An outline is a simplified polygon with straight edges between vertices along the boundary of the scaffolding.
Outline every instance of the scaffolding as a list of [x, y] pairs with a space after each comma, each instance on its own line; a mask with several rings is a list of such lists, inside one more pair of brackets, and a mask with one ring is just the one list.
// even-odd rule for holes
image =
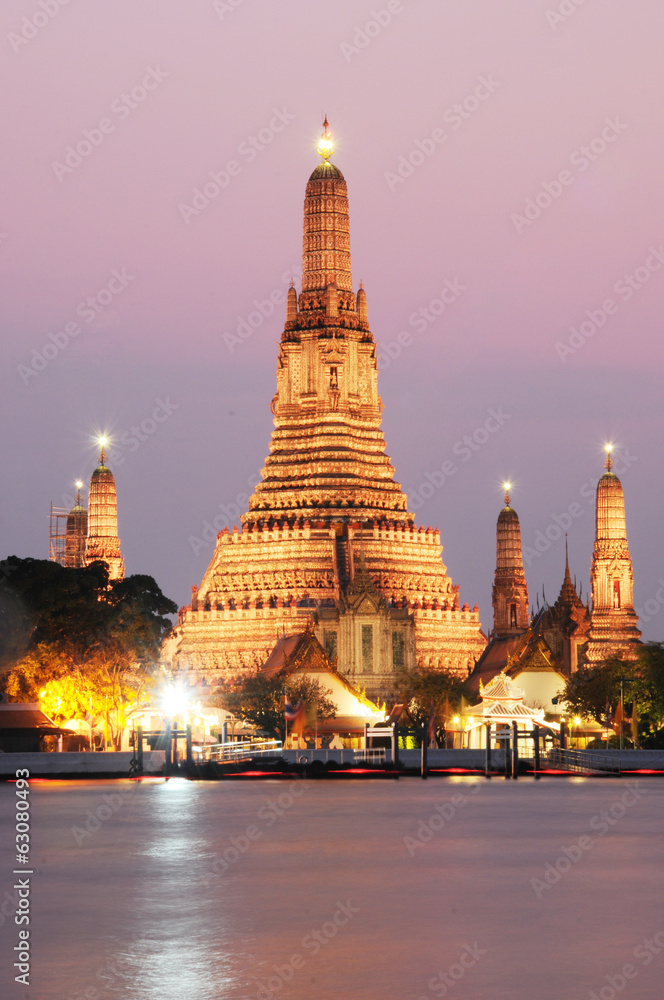
[[65, 565], [65, 560], [67, 533], [67, 519], [70, 512], [63, 508], [54, 507], [51, 502], [49, 524], [49, 560], [58, 563], [63, 566]]
[[87, 534], [87, 513], [80, 503], [80, 491], [78, 493], [76, 506], [70, 511], [63, 508], [54, 507], [52, 503], [50, 508], [49, 553], [49, 560], [70, 568], [79, 568], [85, 566], [85, 553]]

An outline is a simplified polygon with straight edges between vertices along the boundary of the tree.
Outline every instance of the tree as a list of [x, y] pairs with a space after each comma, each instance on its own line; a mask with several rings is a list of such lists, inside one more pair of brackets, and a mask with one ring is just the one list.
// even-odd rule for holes
[[429, 723], [432, 705], [434, 710], [436, 728], [444, 729], [450, 711], [457, 709], [463, 703], [463, 682], [451, 673], [427, 668], [417, 668], [414, 672], [401, 674], [396, 685], [397, 696], [407, 704], [409, 713], [416, 725], [425, 726]]
[[105, 738], [118, 750], [122, 731], [125, 727], [127, 707], [139, 701], [145, 687], [152, 680], [145, 669], [136, 666], [126, 654], [106, 651], [92, 652], [84, 661], [75, 661], [72, 656], [56, 649], [52, 645], [44, 644], [27, 655], [6, 675], [6, 691], [10, 698], [17, 701], [39, 702], [44, 712], [60, 725], [74, 718], [90, 720], [94, 728], [103, 726]]
[[158, 659], [161, 639], [172, 626], [168, 616], [177, 612], [177, 605], [165, 597], [151, 576], [137, 575], [109, 583], [106, 564], [98, 561], [82, 569], [66, 568], [49, 561], [11, 557], [0, 564], [0, 664], [4, 669], [3, 686], [11, 700], [37, 702], [58, 722], [90, 717], [105, 729], [105, 738], [117, 746], [128, 706], [137, 700], [148, 679], [152, 662]]
[[67, 568], [50, 561], [11, 557], [0, 564], [0, 666], [11, 666], [29, 651], [45, 644], [83, 658], [90, 649], [122, 650], [137, 659], [157, 658], [161, 639], [172, 626], [167, 616], [177, 612], [177, 605], [165, 597], [151, 576], [137, 575], [109, 583], [106, 564], [98, 561], [82, 569]]
[[284, 708], [287, 697], [294, 705], [301, 697], [306, 705], [307, 728], [314, 728], [316, 718], [321, 719], [333, 718], [336, 713], [336, 706], [329, 696], [331, 692], [322, 686], [319, 681], [302, 675], [292, 674], [283, 671], [273, 677], [267, 677], [260, 672], [252, 673], [238, 681], [225, 684], [218, 692], [219, 705], [237, 717], [248, 721], [258, 728], [285, 742], [286, 726], [284, 715]]
[[563, 697], [571, 712], [604, 722], [608, 711], [612, 719], [616, 715], [621, 699], [621, 687], [626, 715], [632, 715], [634, 741], [646, 746], [664, 744], [664, 643], [646, 643], [639, 647], [636, 660], [625, 661], [618, 657], [613, 657], [599, 664], [582, 667], [568, 679]]
[[[620, 703], [621, 693], [621, 677], [626, 678], [634, 673], [634, 663], [625, 662], [617, 656], [602, 663], [582, 666], [568, 678], [562, 697], [570, 712], [586, 718], [592, 718], [599, 722], [603, 722], [607, 714], [607, 705], [610, 716], [614, 715]], [[623, 682], [623, 688], [627, 694], [627, 688]]]

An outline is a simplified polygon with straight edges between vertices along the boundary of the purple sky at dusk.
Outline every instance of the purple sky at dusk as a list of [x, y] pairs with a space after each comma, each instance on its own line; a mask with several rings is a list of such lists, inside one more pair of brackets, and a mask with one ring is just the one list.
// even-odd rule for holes
[[[649, 607], [641, 625], [646, 639], [664, 639], [662, 359], [664, 115], [663, 8], [660, 0], [587, 0], [578, 7], [568, 0], [390, 0], [390, 23], [377, 26], [372, 12], [388, 9], [385, 0], [324, 3], [307, 0], [147, 0], [43, 1], [4, 0], [0, 14], [0, 82], [4, 100], [0, 233], [3, 449], [0, 506], [0, 555], [47, 557], [49, 505], [71, 503], [75, 478], [88, 480], [96, 463], [92, 435], [102, 427], [114, 436], [111, 461], [119, 493], [119, 525], [127, 573], [151, 573], [167, 595], [183, 605], [207, 568], [214, 544], [202, 542], [205, 525], [247, 493], [266, 456], [272, 425], [276, 346], [283, 327], [288, 276], [301, 266], [302, 203], [325, 110], [338, 146], [333, 160], [349, 183], [353, 284], [365, 283], [371, 327], [382, 352], [380, 380], [387, 448], [420, 524], [440, 526], [446, 565], [463, 602], [478, 603], [485, 632], [492, 626], [491, 593], [502, 479], [513, 479], [512, 502], [520, 516], [531, 602], [543, 584], [549, 601], [558, 596], [564, 565], [564, 539], [554, 525], [569, 523], [570, 567], [587, 592], [594, 531], [594, 488], [603, 466], [602, 442], [617, 442], [638, 608]], [[224, 189], [196, 214], [182, 209], [231, 160], [237, 164]], [[67, 326], [77, 331], [39, 373], [29, 367]], [[64, 158], [88, 130], [95, 142], [78, 165]], [[228, 336], [253, 313], [253, 334], [238, 343]], [[283, 301], [265, 318], [255, 311], [272, 296]]]

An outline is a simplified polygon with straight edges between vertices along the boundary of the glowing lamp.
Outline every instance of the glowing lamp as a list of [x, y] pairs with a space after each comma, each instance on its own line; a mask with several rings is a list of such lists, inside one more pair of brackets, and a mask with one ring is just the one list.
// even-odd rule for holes
[[460, 720], [460, 717], [458, 716], [454, 716], [453, 719], [453, 723], [455, 724], [459, 724]]
[[323, 125], [323, 131], [317, 147], [317, 151], [326, 162], [333, 155], [335, 148], [329, 129], [326, 116]]
[[165, 688], [160, 698], [161, 706], [165, 716], [168, 718], [185, 715], [188, 708], [188, 702], [187, 693], [181, 683], [174, 683]]

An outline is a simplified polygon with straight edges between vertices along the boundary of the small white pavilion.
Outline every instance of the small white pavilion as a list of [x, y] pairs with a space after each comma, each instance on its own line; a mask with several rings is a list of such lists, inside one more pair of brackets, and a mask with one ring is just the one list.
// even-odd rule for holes
[[[459, 721], [448, 726], [448, 730], [455, 733], [455, 746], [478, 749], [484, 747], [486, 739], [485, 727], [489, 726], [494, 732], [512, 725], [516, 721], [518, 730], [530, 733], [536, 725], [559, 733], [560, 723], [544, 720], [545, 709], [532, 707], [524, 703], [525, 696], [524, 691], [503, 671], [497, 674], [485, 687], [480, 682], [480, 693], [481, 703], [469, 709], [467, 714], [458, 718]], [[519, 742], [526, 753], [533, 747], [525, 740]]]

